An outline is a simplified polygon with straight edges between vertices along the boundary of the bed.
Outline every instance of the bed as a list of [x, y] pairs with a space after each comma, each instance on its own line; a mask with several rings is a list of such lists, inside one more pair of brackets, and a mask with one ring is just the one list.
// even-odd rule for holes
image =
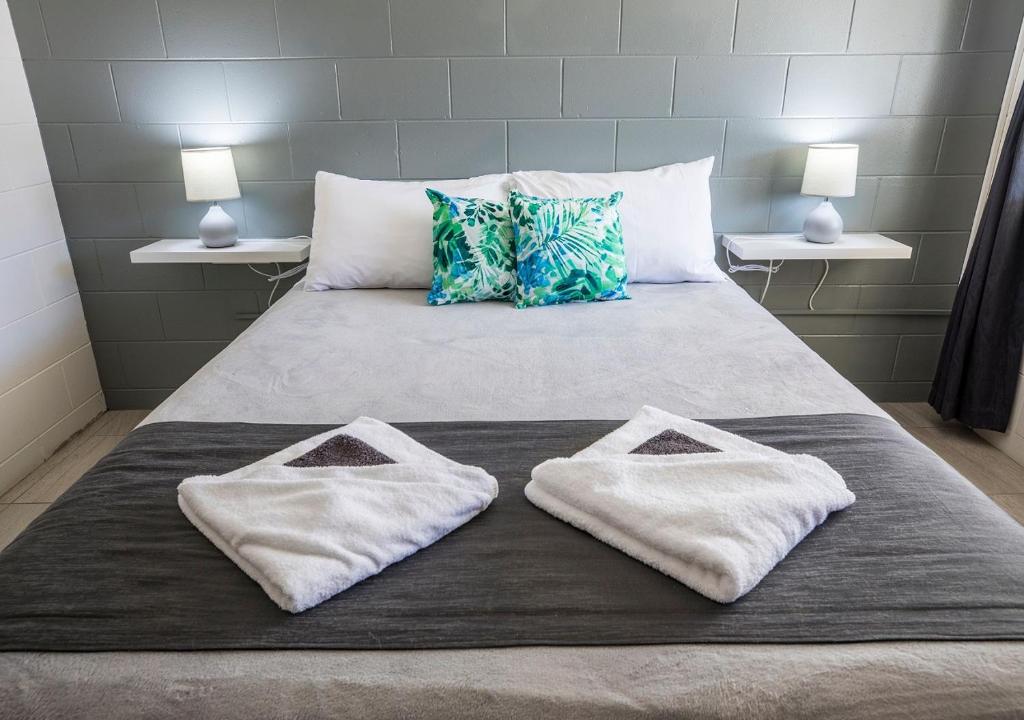
[[152, 413], [146, 421], [340, 422], [365, 413], [386, 421], [626, 419], [652, 397], [664, 410], [689, 417], [739, 417], [844, 412], [884, 415], [883, 411], [847, 382], [732, 282], [631, 285], [632, 301], [594, 304], [573, 304], [551, 310], [515, 311], [506, 303], [482, 303], [438, 308], [427, 306], [420, 290], [367, 290], [289, 294]]
[[[580, 643], [404, 649], [255, 649], [52, 651], [11, 650], [0, 653], [0, 715], [7, 717], [413, 717], [722, 717], [1015, 717], [1024, 712], [1024, 607], [1020, 603], [1024, 588], [1011, 562], [1024, 556], [1024, 537], [1016, 525], [920, 445], [733, 283], [630, 286], [633, 300], [518, 311], [498, 302], [435, 308], [425, 306], [422, 291], [362, 290], [316, 293], [293, 290], [150, 415], [139, 432], [196, 423], [341, 424], [365, 414], [393, 423], [487, 423], [623, 421], [645, 403], [688, 417], [736, 421], [776, 417], [866, 417], [895, 443], [901, 443], [951, 496], [936, 497], [951, 519], [958, 511], [951, 497], [984, 522], [982, 544], [991, 541], [1006, 569], [998, 598], [999, 628], [976, 633], [887, 633], [868, 642], [724, 642], [704, 637], [700, 642]], [[45, 527], [46, 514], [11, 546], [14, 555]], [[888, 566], [882, 558], [874, 567], [883, 576]]]

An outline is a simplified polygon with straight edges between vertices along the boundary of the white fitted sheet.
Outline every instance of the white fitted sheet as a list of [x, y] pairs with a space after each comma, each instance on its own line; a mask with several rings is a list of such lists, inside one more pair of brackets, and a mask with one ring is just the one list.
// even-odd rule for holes
[[[706, 285], [631, 286], [633, 301], [519, 310], [498, 303], [427, 308], [422, 291], [362, 290], [289, 294], [150, 415], [147, 420], [345, 423], [362, 413], [389, 421], [574, 419], [627, 419], [645, 402], [691, 418], [721, 418], [839, 412], [885, 414], [731, 282]], [[687, 645], [415, 651], [281, 651], [141, 653], [0, 653], [0, 715], [72, 715], [83, 718], [153, 717], [246, 718], [269, 716], [468, 718], [545, 717], [580, 718], [675, 717], [712, 718], [938, 718], [1013, 717], [1024, 712], [1024, 642], [899, 642], [807, 645]]]
[[733, 282], [630, 286], [633, 300], [515, 310], [508, 302], [429, 307], [423, 290], [352, 290], [315, 293], [292, 291], [150, 415], [146, 422], [173, 420], [314, 423], [345, 423], [363, 414], [387, 421], [627, 419], [646, 403], [689, 418], [725, 418], [841, 412], [885, 414]]

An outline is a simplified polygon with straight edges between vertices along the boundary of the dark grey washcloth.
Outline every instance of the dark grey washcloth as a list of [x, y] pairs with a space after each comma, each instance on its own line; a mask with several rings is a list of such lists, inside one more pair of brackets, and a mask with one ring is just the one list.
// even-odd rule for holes
[[186, 475], [225, 473], [327, 429], [323, 426], [164, 423], [137, 429], [0, 554], [0, 650], [115, 650], [309, 648], [378, 649], [723, 642], [770, 643], [929, 639], [1024, 639], [1024, 530], [942, 461], [891, 422], [877, 417], [831, 415], [713, 421], [714, 425], [788, 452], [817, 454], [841, 473], [859, 500], [817, 529], [750, 593], [732, 605], [720, 605], [532, 506], [522, 494], [532, 468], [545, 459], [573, 454], [621, 424], [614, 421], [399, 424], [414, 439], [459, 462], [482, 466], [498, 478], [502, 493], [485, 513], [436, 543], [305, 613], [293, 616], [276, 608], [262, 590], [190, 525], [176, 506], [176, 486]]
[[664, 455], [681, 454], [715, 453], [721, 450], [673, 429], [667, 429], [631, 450], [630, 454]]
[[389, 464], [394, 464], [394, 460], [362, 440], [346, 434], [339, 434], [322, 443], [306, 453], [286, 463], [286, 466], [294, 467], [373, 466]]

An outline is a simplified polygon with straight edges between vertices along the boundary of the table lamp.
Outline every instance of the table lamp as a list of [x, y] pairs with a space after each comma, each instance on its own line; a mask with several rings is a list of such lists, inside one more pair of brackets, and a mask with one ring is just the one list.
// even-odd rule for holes
[[219, 248], [231, 246], [237, 242], [237, 223], [218, 205], [219, 201], [240, 198], [240, 193], [231, 148], [226, 147], [181, 150], [181, 154], [187, 202], [212, 202], [211, 207], [199, 224], [199, 237], [206, 247]]
[[859, 147], [855, 144], [826, 143], [809, 145], [801, 192], [805, 196], [817, 196], [825, 199], [806, 217], [802, 232], [807, 241], [826, 244], [834, 243], [841, 237], [844, 228], [843, 220], [832, 204], [830, 198], [855, 196]]

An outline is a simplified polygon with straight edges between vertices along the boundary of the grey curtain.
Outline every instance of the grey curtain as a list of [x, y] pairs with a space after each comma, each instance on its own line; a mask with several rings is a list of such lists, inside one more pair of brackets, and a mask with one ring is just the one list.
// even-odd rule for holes
[[954, 303], [929, 401], [944, 419], [957, 419], [971, 427], [1005, 431], [1012, 411], [1024, 344], [1024, 136], [1024, 92], [1017, 101], [999, 158], [992, 185]]

